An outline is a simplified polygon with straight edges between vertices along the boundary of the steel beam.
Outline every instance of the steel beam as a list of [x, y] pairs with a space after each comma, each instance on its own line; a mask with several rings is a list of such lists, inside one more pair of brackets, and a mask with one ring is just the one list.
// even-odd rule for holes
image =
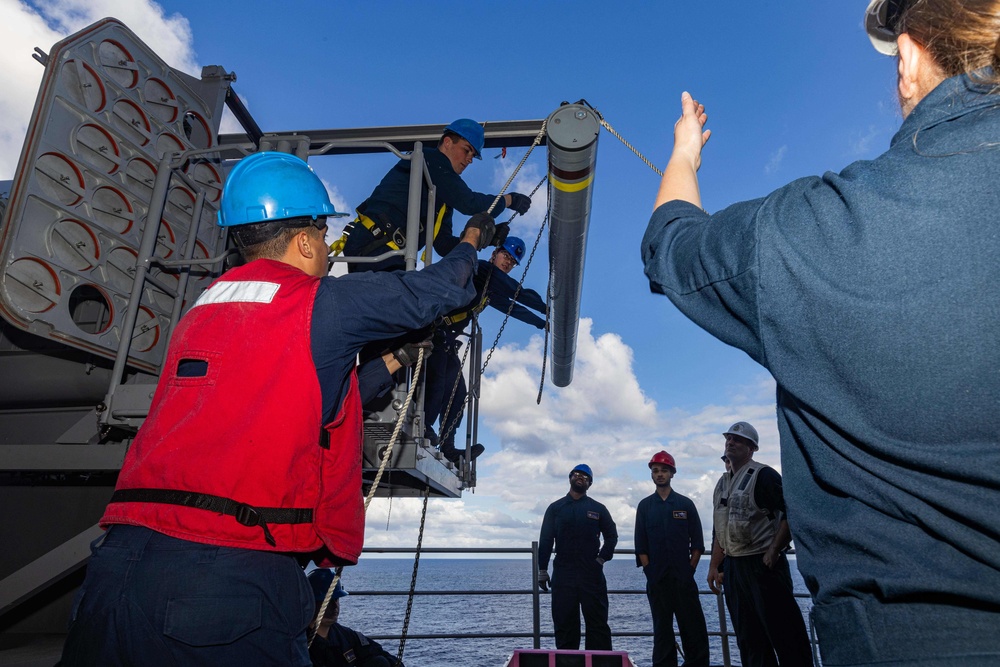
[[[427, 145], [435, 145], [447, 125], [441, 124], [427, 125], [395, 126], [344, 129], [294, 130], [264, 133], [265, 137], [269, 135], [307, 135], [310, 140], [310, 150], [319, 150], [331, 142], [388, 142], [401, 152], [412, 151], [415, 143], [419, 141]], [[485, 137], [485, 148], [522, 147], [530, 146], [540, 131], [543, 121], [539, 120], [489, 121], [484, 123]], [[235, 144], [244, 144], [252, 140], [245, 133], [219, 135], [218, 145], [224, 158], [240, 158], [244, 156], [243, 152], [235, 149]], [[359, 147], [339, 146], [330, 149], [324, 154], [356, 154], [386, 152], [385, 148], [369, 145]], [[544, 136], [540, 144], [545, 144]]]
[[90, 555], [89, 544], [104, 532], [98, 525], [94, 525], [13, 573], [0, 581], [0, 616], [6, 612], [37, 593], [74, 572], [85, 564]]

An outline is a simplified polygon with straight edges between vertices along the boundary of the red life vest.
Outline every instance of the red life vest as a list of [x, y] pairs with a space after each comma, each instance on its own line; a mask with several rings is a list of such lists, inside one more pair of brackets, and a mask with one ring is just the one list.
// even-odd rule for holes
[[[113, 498], [100, 523], [104, 525], [121, 523], [144, 526], [181, 539], [223, 546], [289, 552], [312, 552], [325, 545], [339, 562], [356, 563], [363, 543], [364, 515], [361, 493], [362, 410], [355, 371], [336, 419], [323, 426], [321, 391], [310, 347], [312, 309], [319, 280], [287, 264], [270, 260], [258, 260], [232, 270], [211, 285], [180, 322], [172, 340], [148, 417], [125, 457], [115, 496], [127, 498], [124, 503]], [[272, 508], [272, 516], [298, 512], [299, 522], [252, 524], [203, 501], [210, 496], [255, 508]], [[201, 367], [197, 377], [177, 375], [180, 362]], [[142, 493], [174, 498], [144, 502]], [[329, 433], [329, 447], [319, 441], [322, 426]]]

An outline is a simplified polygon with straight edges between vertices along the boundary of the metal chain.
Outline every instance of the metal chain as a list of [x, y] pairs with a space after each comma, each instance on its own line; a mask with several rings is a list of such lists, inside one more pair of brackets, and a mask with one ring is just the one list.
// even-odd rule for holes
[[[551, 303], [552, 293], [552, 272], [550, 269], [546, 290], [546, 323], [543, 341], [543, 356], [540, 377], [539, 390], [536, 400], [536, 404], [540, 405], [543, 392], [547, 363], [547, 355], [550, 332], [550, 310], [547, 304]], [[551, 195], [551, 182], [548, 186], [549, 195]]]
[[410, 587], [402, 631], [397, 656], [397, 661], [402, 662], [408, 629], [411, 615], [417, 577], [425, 525], [430, 489], [428, 484], [425, 488], [421, 520]]
[[597, 116], [602, 127], [606, 129], [630, 150], [641, 160], [656, 173], [662, 177], [663, 172], [659, 169], [649, 160], [643, 155], [608, 123], [601, 112], [584, 100], [580, 101], [591, 109]]
[[448, 419], [457, 389], [460, 384], [465, 365], [472, 342], [471, 337], [468, 345], [467, 345], [460, 362], [459, 372], [454, 383], [445, 409], [440, 416], [445, 419], [444, 424], [446, 428], [442, 428], [442, 433], [439, 437], [439, 445], [445, 441], [457, 427], [461, 420], [462, 412], [457, 415], [455, 419], [450, 420]]
[[[444, 442], [451, 433], [460, 423], [464, 410], [457, 415], [455, 419], [449, 420], [450, 411], [461, 380], [462, 370], [456, 378], [445, 410], [442, 414], [446, 420], [445, 427], [439, 437], [439, 442]], [[547, 213], [540, 229], [533, 248], [512, 301], [489, 354], [491, 357], [498, 342], [512, 310], [516, 299], [520, 291], [548, 219]], [[488, 294], [488, 289], [495, 266], [491, 264], [483, 289], [483, 294]], [[532, 197], [548, 179], [546, 174], [527, 196]], [[463, 354], [460, 368], [464, 369], [469, 349], [468, 346]], [[472, 318], [474, 323], [478, 324], [478, 313], [473, 312]], [[519, 214], [515, 212], [506, 222], [510, 222]], [[488, 358], [483, 367], [484, 372], [489, 360]], [[521, 168], [520, 164], [514, 174]]]
[[[517, 299], [523, 287], [523, 283], [526, 277], [532, 261], [549, 219], [549, 214], [546, 213], [525, 267], [524, 272], [519, 282], [501, 325], [481, 369], [480, 374], [484, 373], [497, 346], [512, 312]], [[547, 314], [548, 308], [545, 309]], [[547, 180], [547, 176], [543, 181]]]
[[503, 187], [497, 195], [492, 203], [486, 212], [491, 215], [494, 208], [495, 208], [501, 197], [503, 197], [506, 190], [512, 183], [517, 174], [524, 165], [534, 148], [539, 145], [546, 132], [547, 118], [542, 124], [539, 131], [528, 150], [512, 173]]
[[[480, 375], [484, 372], [503, 332], [520, 292], [549, 217], [547, 212], [546, 214], [516, 290], [506, 314], [480, 373]], [[442, 430], [444, 434], [439, 438], [439, 442], [443, 442], [459, 424], [464, 413], [464, 410], [458, 413], [455, 419], [447, 421], [446, 425], [447, 429]], [[462, 376], [458, 376], [454, 383], [448, 403], [443, 415], [450, 415], [451, 406]], [[489, 272], [483, 288], [483, 293], [487, 295], [489, 286], [495, 266], [491, 263]], [[530, 193], [529, 197], [533, 196], [548, 179], [546, 174]], [[461, 368], [464, 369], [468, 351], [467, 347], [461, 361]], [[479, 313], [473, 312], [472, 318], [475, 326], [478, 324]], [[515, 213], [507, 222], [511, 221], [518, 215]]]
[[653, 165], [653, 163], [644, 156], [612, 127], [607, 121], [600, 117], [600, 121], [601, 125], [620, 141], [638, 157], [658, 175], [662, 177], [663, 173], [660, 169]]

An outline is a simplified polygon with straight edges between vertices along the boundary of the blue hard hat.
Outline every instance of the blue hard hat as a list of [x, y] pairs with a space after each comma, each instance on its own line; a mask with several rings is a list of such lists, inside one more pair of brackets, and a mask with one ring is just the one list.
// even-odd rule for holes
[[524, 257], [526, 250], [525, 243], [519, 237], [508, 236], [502, 247], [513, 259], [516, 265], [520, 265], [520, 260]]
[[484, 131], [483, 126], [471, 119], [463, 118], [454, 121], [445, 128], [445, 132], [452, 132], [465, 139], [469, 142], [475, 152], [476, 159], [482, 159], [481, 155], [484, 145]]
[[[333, 580], [334, 574], [332, 570], [325, 568], [317, 568], [310, 573], [307, 577], [314, 593], [315, 600], [317, 605], [321, 604], [325, 597], [329, 589], [330, 584]], [[339, 580], [330, 601], [336, 600], [349, 594], [343, 587]]]
[[293, 155], [279, 152], [258, 152], [245, 157], [233, 168], [225, 182], [218, 217], [218, 225], [225, 227], [295, 218], [310, 217], [315, 220], [321, 217], [337, 217], [348, 215], [336, 211], [322, 182], [305, 161]]
[[593, 474], [591, 468], [586, 464], [581, 463], [576, 466], [570, 471], [569, 475], [572, 476], [573, 473], [578, 471], [584, 473], [589, 477], [591, 482], [593, 482]]

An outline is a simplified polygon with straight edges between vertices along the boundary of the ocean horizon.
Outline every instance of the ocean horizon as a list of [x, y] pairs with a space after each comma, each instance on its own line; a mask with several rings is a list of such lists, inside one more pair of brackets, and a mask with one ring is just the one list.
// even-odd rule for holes
[[[415, 591], [435, 594], [414, 596], [403, 660], [407, 667], [501, 667], [516, 648], [533, 648], [533, 637], [422, 639], [413, 636], [439, 634], [533, 633], [532, 595], [505, 592], [531, 590], [532, 561], [527, 557], [459, 558], [421, 555]], [[401, 635], [414, 559], [392, 554], [365, 554], [356, 566], [344, 568], [342, 582], [349, 595], [341, 601], [340, 623], [377, 640], [386, 650], [395, 655], [400, 641], [378, 637]], [[618, 554], [603, 567], [610, 591], [636, 591], [609, 595], [609, 624], [613, 633], [652, 633], [652, 621], [644, 591], [645, 578], [631, 554]], [[653, 637], [613, 637], [614, 650], [626, 650], [637, 667], [651, 666], [652, 638]], [[700, 595], [709, 633], [720, 630], [719, 610], [715, 594]], [[540, 595], [540, 633], [552, 635], [549, 593]], [[709, 636], [711, 665], [724, 664], [721, 638]], [[695, 575], [700, 591], [707, 591], [708, 558], [702, 558]], [[808, 593], [801, 576], [792, 562], [791, 572], [795, 593]], [[729, 638], [731, 665], [741, 665], [734, 636]], [[812, 602], [807, 598], [797, 598], [806, 618]], [[540, 648], [555, 648], [554, 638], [542, 636]], [[722, 604], [727, 631], [732, 632], [732, 624]], [[476, 595], [459, 595], [457, 591], [482, 591]], [[403, 593], [390, 596], [390, 590]]]

